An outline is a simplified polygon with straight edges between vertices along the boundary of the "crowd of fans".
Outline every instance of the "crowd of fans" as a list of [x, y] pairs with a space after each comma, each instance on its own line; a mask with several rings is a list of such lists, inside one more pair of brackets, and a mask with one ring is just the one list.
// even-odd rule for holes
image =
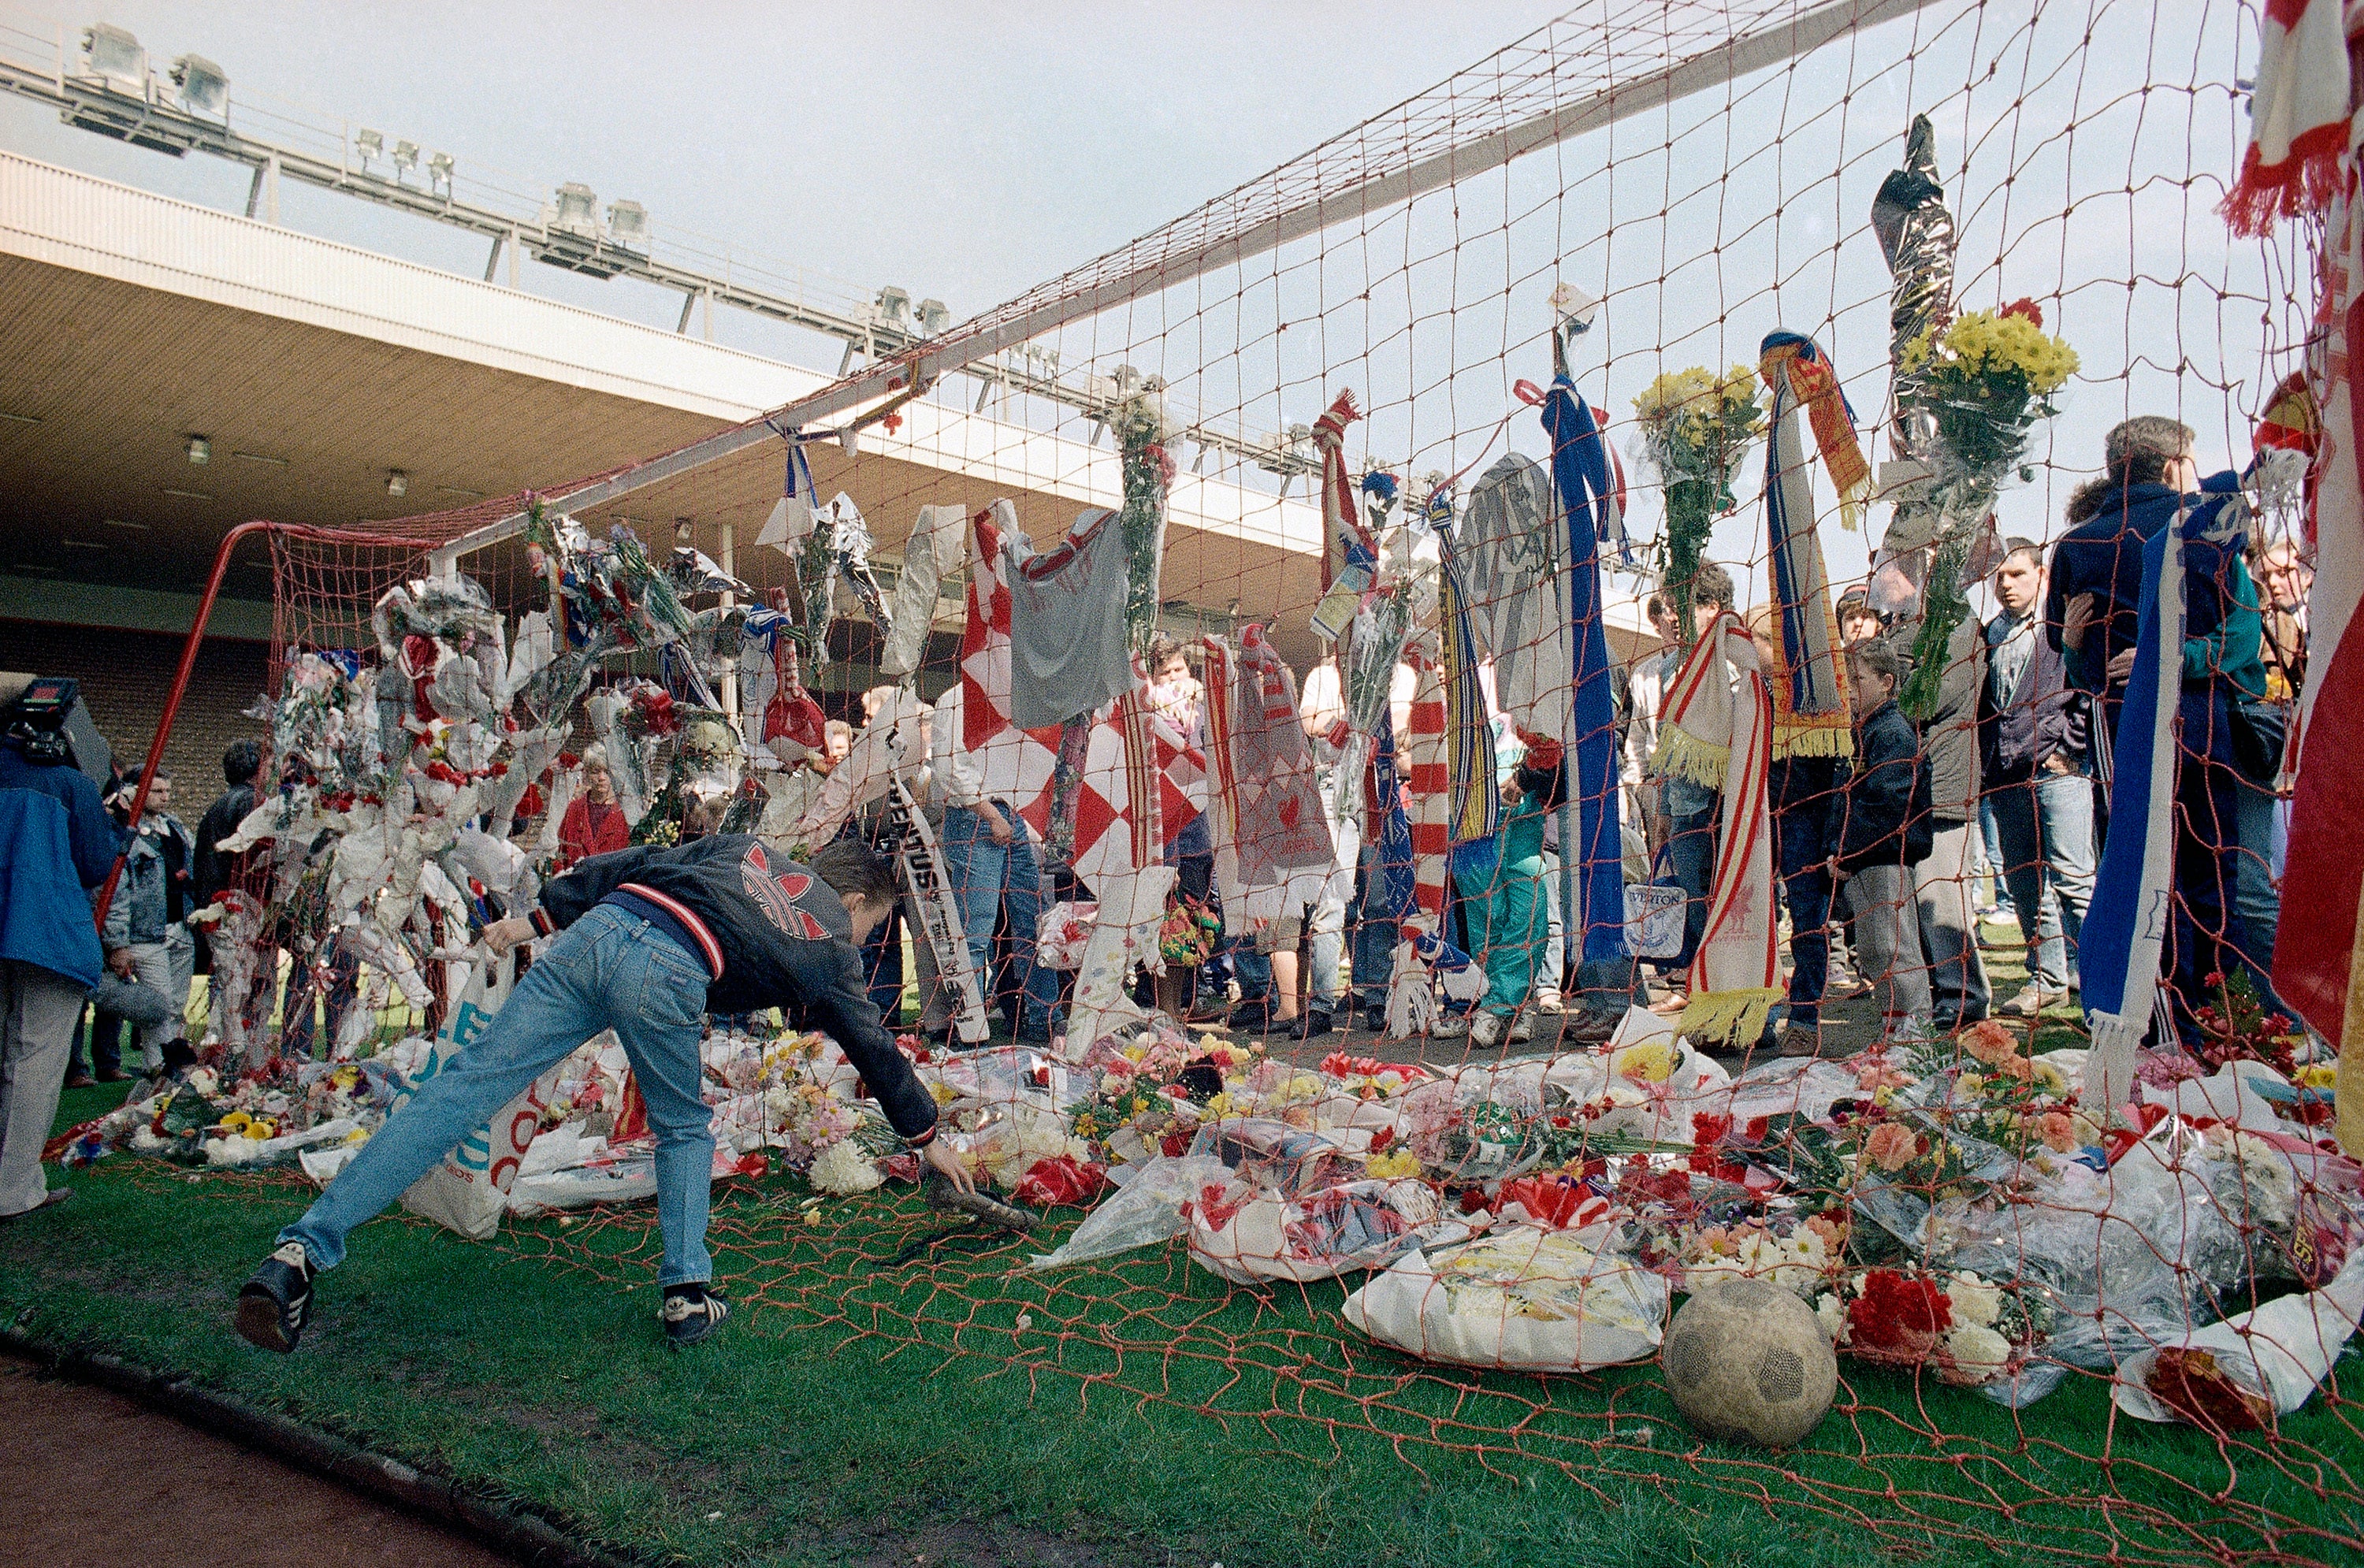
[[[2112, 738], [2135, 657], [2145, 544], [2181, 513], [2184, 608], [2170, 985], [2175, 1029], [2191, 1046], [2213, 991], [2236, 973], [2268, 1002], [2287, 803], [2279, 792], [2280, 721], [2305, 682], [2308, 567], [2290, 543], [2258, 544], [2236, 473], [2199, 474], [2191, 429], [2169, 418], [2136, 417], [2109, 433], [2102, 473], [2074, 492], [2056, 544], [2006, 539], [1989, 582], [1998, 611], [1954, 635], [1933, 705], [1916, 722], [1898, 706], [1920, 621], [1881, 615], [1860, 585], [1835, 604], [1853, 716], [1850, 754], [1777, 756], [1767, 781], [1786, 955], [1785, 999], [1762, 1035], [1733, 1045], [1799, 1056], [1863, 1048], [1829, 1027], [1824, 1006], [1872, 993], [1882, 1039], [1920, 1039], [2068, 1004], [2080, 990], [2079, 949], [2111, 815]], [[47, 727], [18, 717], [0, 744], [0, 1030], [6, 1064], [0, 1218], [48, 1202], [37, 1162], [61, 1086], [118, 1082], [188, 1060], [185, 1019], [193, 977], [208, 967], [199, 913], [236, 874], [217, 846], [253, 807], [265, 757], [251, 740], [229, 748], [223, 790], [191, 832], [173, 813], [173, 779], [160, 771], [135, 825], [136, 771], [95, 784]], [[1562, 910], [1558, 830], [1568, 768], [1537, 765], [1497, 723], [1502, 825], [1490, 865], [1449, 887], [1442, 935], [1484, 972], [1476, 1005], [1447, 1007], [1429, 1033], [1488, 1048], [1533, 1038], [1600, 1040], [1632, 1002], [1678, 1012], [1705, 925], [1723, 823], [1719, 790], [1656, 765], [1664, 695], [1688, 653], [1669, 595], [1645, 606], [1660, 643], [1618, 673], [1618, 799], [1627, 881], [1678, 886], [1686, 896], [1681, 951], [1629, 968], [1622, 984], [1580, 984], [1583, 939]], [[1399, 913], [1383, 906], [1377, 852], [1355, 833], [1319, 896], [1288, 917], [1226, 933], [1204, 817], [1175, 834], [1166, 855], [1179, 875], [1161, 940], [1162, 973], [1140, 973], [1138, 997], [1178, 1018], [1301, 1040], [1382, 1028]], [[1090, 898], [964, 750], [957, 684], [929, 714], [925, 762], [906, 782], [931, 832], [973, 966], [1009, 1036], [1039, 1043], [1062, 1029], [1068, 975], [1037, 953], [1046, 911]], [[317, 997], [331, 1029], [353, 999], [356, 969], [332, 947], [250, 1005], [281, 1010], [284, 1050], [309, 1051]], [[562, 864], [622, 849], [631, 833], [605, 762], [593, 754], [556, 830]], [[1299, 705], [1322, 799], [1333, 802], [1347, 732], [1335, 660], [1307, 673]], [[1161, 639], [1147, 658], [1152, 706], [1176, 734], [1202, 745], [1205, 697], [1188, 648]], [[864, 972], [883, 1018], [900, 1023], [909, 917], [890, 918], [863, 945]], [[2013, 919], [2028, 960], [2026, 984], [1997, 1000], [1981, 951], [1980, 923]], [[947, 1036], [953, 1008], [929, 942], [910, 943], [924, 1034]], [[1694, 626], [1739, 609], [1729, 573], [1707, 564], [1688, 584]], [[797, 784], [810, 791], [847, 757], [856, 731], [833, 719]], [[1770, 605], [1742, 615], [1768, 679], [1783, 669], [1779, 618]], [[843, 831], [891, 851], [889, 814], [874, 805]], [[1405, 734], [1414, 673], [1396, 671], [1394, 730]], [[121, 857], [104, 926], [93, 925], [90, 899]], [[691, 813], [685, 839], [714, 830], [724, 802]], [[865, 723], [892, 688], [865, 695]]]

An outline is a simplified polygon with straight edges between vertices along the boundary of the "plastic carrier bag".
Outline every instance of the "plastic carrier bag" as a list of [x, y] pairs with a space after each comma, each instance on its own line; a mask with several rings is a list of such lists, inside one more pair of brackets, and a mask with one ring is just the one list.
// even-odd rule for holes
[[[539, 1127], [541, 1110], [557, 1081], [558, 1068], [538, 1079], [484, 1126], [470, 1134], [402, 1195], [404, 1207], [472, 1240], [487, 1240], [496, 1233], [509, 1191]], [[516, 960], [513, 952], [478, 963], [453, 1006], [428, 1061], [389, 1115], [398, 1115], [417, 1090], [444, 1069], [485, 1031], [516, 986]]]
[[1656, 1352], [1667, 1315], [1669, 1289], [1667, 1279], [1618, 1253], [1595, 1251], [1573, 1232], [1520, 1225], [1457, 1246], [1411, 1251], [1351, 1295], [1343, 1307], [1347, 1321], [1368, 1337], [1417, 1357], [1473, 1366], [1578, 1373], [1646, 1359]]

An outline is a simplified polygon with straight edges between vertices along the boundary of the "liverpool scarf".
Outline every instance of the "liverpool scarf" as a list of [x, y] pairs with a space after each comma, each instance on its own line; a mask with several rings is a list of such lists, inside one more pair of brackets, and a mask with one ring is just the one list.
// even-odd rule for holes
[[2325, 211], [2339, 190], [2341, 156], [2349, 146], [2349, 69], [2342, 0], [2267, 0], [2263, 6], [2261, 53], [2251, 108], [2251, 132], [2239, 176], [2220, 208], [2236, 234], [2264, 239], [2279, 218]]
[[1663, 775], [1679, 776], [1709, 788], [1722, 788], [1728, 765], [1730, 739], [1733, 728], [1733, 673], [1727, 663], [1713, 621], [1704, 628], [1664, 692], [1656, 748], [1652, 758], [1652, 772]]
[[1788, 720], [1775, 734], [1776, 755], [1851, 756], [1853, 747], [1844, 662], [1814, 513], [1812, 466], [1803, 450], [1800, 417], [1810, 428], [1839, 494], [1844, 522], [1851, 528], [1868, 488], [1869, 474], [1848, 409], [1828, 361], [1809, 338], [1777, 330], [1763, 340], [1759, 370], [1773, 393], [1773, 435], [1767, 445], [1766, 501], [1772, 573], [1780, 618], [1783, 692], [1776, 695], [1776, 711]]
[[1677, 1027], [1693, 1039], [1753, 1042], [1763, 1030], [1771, 1006], [1780, 1000], [1775, 925], [1772, 828], [1769, 806], [1770, 695], [1752, 643], [1738, 619], [1726, 610], [1702, 634], [1701, 642], [1716, 642], [1738, 678], [1724, 708], [1730, 727], [1723, 740], [1726, 767], [1723, 782], [1721, 839], [1710, 894], [1706, 927], [1690, 972], [1689, 998]]
[[2162, 943], [2170, 914], [2175, 857], [2176, 734], [2184, 632], [2180, 514], [2180, 510], [2146, 547], [2135, 654], [2115, 733], [2110, 825], [2080, 946], [2083, 999], [2092, 1033], [2080, 1102], [2105, 1122], [2131, 1100], [2135, 1055], [2158, 1004]]
[[2364, 795], [2364, 469], [2358, 469], [2364, 434], [2364, 200], [2351, 190], [2334, 207], [2325, 243], [2322, 319], [2327, 334], [2324, 361], [2333, 371], [2320, 383], [2322, 439], [2311, 517], [2316, 570], [2308, 602], [2312, 655], [2292, 742], [2297, 751], [2289, 845], [2272, 980], [2275, 991], [2317, 1030], [2338, 1043], [2338, 1140], [2350, 1156], [2364, 1152], [2364, 836], [2355, 832], [2355, 802]]
[[1450, 796], [1450, 840], [1455, 847], [1492, 838], [1499, 827], [1501, 807], [1489, 705], [1479, 677], [1480, 658], [1467, 612], [1466, 594], [1450, 532], [1440, 528], [1436, 536], [1441, 546], [1440, 606], [1444, 650], [1443, 670], [1446, 701], [1446, 745]]

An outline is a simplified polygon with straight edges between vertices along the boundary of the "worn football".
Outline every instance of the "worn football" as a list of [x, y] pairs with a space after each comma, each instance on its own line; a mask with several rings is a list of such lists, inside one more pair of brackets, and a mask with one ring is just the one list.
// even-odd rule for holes
[[1660, 1357], [1674, 1402], [1685, 1421], [1704, 1437], [1751, 1441], [1768, 1448], [1787, 1448], [1805, 1439], [1816, 1428], [1836, 1392], [1836, 1355], [1816, 1315], [1792, 1293], [1760, 1279], [1734, 1278], [1694, 1295], [1675, 1313]]

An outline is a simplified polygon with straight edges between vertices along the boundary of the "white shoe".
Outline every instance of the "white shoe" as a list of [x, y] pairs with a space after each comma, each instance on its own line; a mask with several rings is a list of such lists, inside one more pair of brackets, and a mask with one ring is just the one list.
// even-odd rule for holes
[[1502, 1016], [1480, 1010], [1472, 1015], [1468, 1029], [1468, 1037], [1473, 1049], [1493, 1049], [1502, 1045], [1507, 1020]]
[[1512, 1043], [1531, 1041], [1533, 1035], [1532, 1024], [1526, 1013], [1522, 1011], [1512, 1017], [1508, 1037]]
[[1468, 1036], [1471, 1032], [1471, 1015], [1465, 1014], [1456, 1016], [1440, 1016], [1426, 1032], [1433, 1039], [1457, 1039]]

